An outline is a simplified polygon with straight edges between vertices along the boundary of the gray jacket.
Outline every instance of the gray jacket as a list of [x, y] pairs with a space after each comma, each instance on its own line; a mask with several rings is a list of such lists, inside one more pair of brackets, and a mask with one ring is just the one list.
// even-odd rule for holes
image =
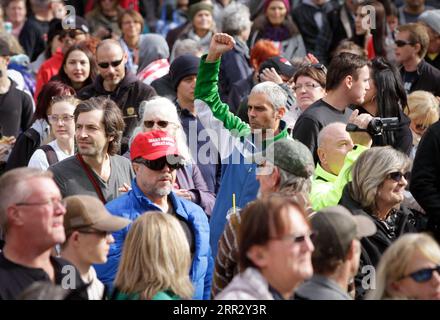
[[313, 277], [301, 285], [295, 292], [295, 299], [310, 300], [354, 300], [347, 293], [343, 291], [339, 285], [335, 282], [326, 277], [319, 275], [314, 275]]

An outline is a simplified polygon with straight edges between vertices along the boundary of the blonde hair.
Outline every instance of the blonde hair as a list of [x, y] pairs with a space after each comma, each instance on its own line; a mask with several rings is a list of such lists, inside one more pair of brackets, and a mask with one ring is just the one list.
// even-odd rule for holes
[[439, 102], [435, 96], [431, 93], [426, 91], [418, 90], [408, 95], [408, 100], [407, 98], [408, 105], [404, 111], [407, 116], [413, 121], [416, 119], [424, 119], [421, 124], [427, 127], [431, 125], [439, 120]]
[[362, 208], [374, 210], [376, 205], [375, 203], [378, 190], [390, 173], [403, 170], [406, 171], [410, 169], [411, 161], [407, 155], [389, 146], [382, 147], [374, 147], [361, 154], [355, 163], [352, 169], [352, 181], [349, 185], [350, 194], [355, 201], [361, 204]]
[[193, 287], [189, 277], [191, 258], [189, 244], [182, 227], [176, 218], [168, 214], [157, 212], [146, 212], [136, 219], [130, 229], [124, 244], [121, 261], [115, 282], [115, 287], [123, 293], [130, 294], [140, 294], [141, 298], [150, 299], [160, 291], [170, 291], [182, 298], [191, 299], [193, 292]]
[[406, 234], [397, 239], [390, 247], [388, 247], [382, 256], [378, 265], [376, 277], [376, 289], [370, 291], [367, 295], [367, 299], [374, 300], [396, 298], [407, 298], [405, 297], [398, 297], [392, 294], [389, 290], [391, 284], [406, 276], [405, 271], [411, 262], [415, 253], [418, 252], [436, 264], [440, 264], [440, 248], [436, 241], [430, 236], [428, 234], [420, 233], [409, 233], [411, 234]]
[[162, 97], [155, 97], [147, 101], [143, 101], [140, 105], [140, 109], [144, 111], [143, 112], [142, 122], [140, 126], [133, 131], [133, 140], [135, 135], [144, 130], [143, 122], [147, 119], [154, 116], [166, 121], [173, 123], [177, 127], [173, 132], [167, 131], [176, 141], [177, 147], [181, 155], [186, 161], [187, 164], [193, 162], [192, 158], [187, 142], [187, 138], [182, 126], [179, 116], [177, 112], [177, 107], [169, 99]]

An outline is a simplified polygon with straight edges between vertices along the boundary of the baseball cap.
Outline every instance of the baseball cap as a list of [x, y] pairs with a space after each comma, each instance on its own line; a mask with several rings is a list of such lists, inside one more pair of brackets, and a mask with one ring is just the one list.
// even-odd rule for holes
[[330, 258], [344, 259], [352, 242], [352, 240], [370, 236], [376, 233], [376, 227], [374, 223], [369, 217], [361, 215], [353, 215], [349, 210], [342, 206], [338, 205], [337, 206], [327, 207], [312, 215], [311, 220], [312, 229], [317, 233], [313, 241], [315, 246], [314, 257], [321, 259], [332, 259]]
[[73, 195], [65, 198], [66, 204], [66, 213], [64, 217], [64, 228], [67, 235], [76, 230], [86, 228], [92, 228], [100, 231], [111, 232], [117, 231], [127, 226], [131, 221], [125, 218], [114, 216], [108, 212], [103, 203], [95, 197], [87, 195]]
[[247, 158], [250, 161], [259, 164], [266, 160], [272, 163], [276, 166], [296, 176], [307, 178], [313, 175], [315, 166], [314, 164], [313, 157], [310, 151], [305, 145], [298, 141], [290, 138], [278, 140], [270, 144], [263, 152], [257, 153], [252, 156]]
[[140, 157], [149, 160], [155, 160], [165, 156], [175, 156], [181, 157], [176, 144], [175, 139], [167, 135], [166, 131], [157, 130], [147, 132], [142, 132], [136, 135], [131, 145], [130, 154], [131, 160], [133, 160]]
[[277, 73], [285, 76], [291, 78], [294, 74], [296, 72], [296, 68], [291, 64], [289, 60], [281, 56], [276, 56], [269, 58], [266, 60], [260, 65], [259, 72], [260, 74], [264, 69], [269, 68], [274, 68]]
[[63, 29], [66, 30], [80, 30], [85, 33], [89, 33], [90, 30], [87, 21], [83, 18], [77, 15], [74, 16], [76, 17], [66, 17], [66, 18], [62, 20]]
[[436, 32], [436, 33], [440, 35], [440, 9], [436, 9], [438, 10], [429, 10], [424, 12], [419, 16], [418, 21], [423, 22]]

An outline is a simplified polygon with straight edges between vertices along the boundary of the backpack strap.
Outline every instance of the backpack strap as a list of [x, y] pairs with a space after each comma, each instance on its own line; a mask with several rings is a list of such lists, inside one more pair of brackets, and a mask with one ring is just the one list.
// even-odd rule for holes
[[49, 145], [44, 145], [39, 147], [39, 149], [41, 149], [45, 152], [47, 160], [50, 166], [58, 162], [59, 162], [58, 158], [54, 149]]

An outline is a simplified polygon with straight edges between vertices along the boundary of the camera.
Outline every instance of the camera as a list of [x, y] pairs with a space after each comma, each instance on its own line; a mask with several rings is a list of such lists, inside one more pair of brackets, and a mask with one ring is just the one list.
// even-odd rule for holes
[[366, 129], [361, 129], [356, 125], [351, 123], [347, 124], [346, 131], [351, 132], [359, 131], [368, 132], [372, 137], [382, 135], [384, 131], [393, 131], [398, 129], [399, 125], [399, 121], [398, 117], [394, 117], [386, 118], [374, 117], [369, 123]]

